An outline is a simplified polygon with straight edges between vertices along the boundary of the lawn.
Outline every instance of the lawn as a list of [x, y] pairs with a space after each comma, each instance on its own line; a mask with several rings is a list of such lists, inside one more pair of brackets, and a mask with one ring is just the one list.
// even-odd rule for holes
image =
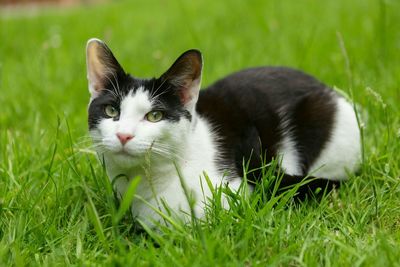
[[[0, 266], [63, 266], [67, 265], [142, 266], [400, 266], [400, 2], [396, 0], [280, 1], [249, 1], [235, 0], [229, 1], [143, 0], [139, 1], [118, 1], [98, 5], [34, 10], [0, 8]], [[251, 196], [232, 196], [232, 210], [221, 210], [216, 199], [208, 209], [206, 221], [185, 225], [177, 221], [175, 227], [154, 231], [137, 232], [129, 216], [122, 216], [124, 210], [116, 204], [110, 185], [90, 146], [87, 130], [87, 113], [88, 94], [84, 51], [87, 39], [93, 37], [104, 39], [114, 51], [123, 66], [137, 77], [159, 76], [184, 51], [191, 48], [201, 49], [205, 63], [203, 77], [204, 86], [229, 73], [246, 67], [265, 65], [283, 65], [298, 68], [312, 74], [331, 86], [346, 92], [359, 106], [363, 136], [363, 163], [359, 174], [350, 174], [350, 180], [338, 190], [318, 201], [310, 200], [300, 205], [293, 203], [291, 198], [266, 197], [261, 191]]]

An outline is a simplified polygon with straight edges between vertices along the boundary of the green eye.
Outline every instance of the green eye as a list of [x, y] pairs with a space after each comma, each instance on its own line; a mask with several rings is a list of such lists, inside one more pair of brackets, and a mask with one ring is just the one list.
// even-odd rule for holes
[[147, 113], [145, 117], [148, 121], [153, 122], [157, 122], [161, 120], [162, 120], [163, 116], [164, 116], [162, 112], [160, 111], [152, 111], [148, 113]]
[[119, 111], [111, 105], [107, 105], [104, 110], [106, 115], [112, 118], [114, 118], [118, 116], [119, 115]]

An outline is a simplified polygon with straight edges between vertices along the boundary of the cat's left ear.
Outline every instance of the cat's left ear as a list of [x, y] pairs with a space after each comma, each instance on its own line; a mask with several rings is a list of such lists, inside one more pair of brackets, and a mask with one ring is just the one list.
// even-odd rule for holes
[[201, 82], [202, 66], [203, 64], [201, 52], [197, 50], [193, 49], [185, 52], [173, 63], [173, 65], [159, 78], [163, 81], [167, 81], [173, 85], [176, 89], [179, 96], [182, 104], [189, 110], [193, 109], [197, 101], [199, 93]]
[[87, 72], [87, 76], [89, 84], [89, 90], [91, 94], [92, 99], [98, 96], [101, 90], [108, 89], [114, 89], [112, 88], [106, 88], [110, 83], [114, 84], [118, 84], [118, 79], [124, 76], [125, 72], [116, 59], [111, 51], [105, 43], [98, 39], [94, 38], [87, 41], [86, 54]]

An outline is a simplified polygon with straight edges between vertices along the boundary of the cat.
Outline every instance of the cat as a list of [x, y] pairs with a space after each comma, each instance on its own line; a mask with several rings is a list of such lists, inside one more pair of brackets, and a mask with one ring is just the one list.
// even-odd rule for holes
[[132, 215], [151, 227], [164, 220], [157, 209], [184, 218], [190, 211], [187, 193], [195, 199], [194, 212], [196, 217], [203, 218], [206, 201], [212, 194], [205, 177], [214, 186], [227, 186], [234, 192], [238, 191], [243, 179], [244, 171], [243, 163], [248, 163], [248, 169], [253, 171], [247, 177], [250, 192], [254, 183], [261, 179], [260, 167], [274, 159], [280, 159], [280, 167], [284, 172], [280, 186], [282, 187], [300, 182], [306, 176], [315, 177], [299, 189], [300, 193], [319, 187], [329, 187], [347, 178], [348, 174], [357, 170], [361, 155], [360, 133], [355, 112], [351, 103], [339, 94], [311, 76], [300, 71], [284, 67], [261, 67], [246, 69], [232, 74], [214, 83], [204, 90], [200, 90], [203, 63], [201, 53], [197, 50], [189, 50], [183, 53], [160, 78], [142, 79], [127, 74], [104, 42], [97, 39], [89, 39], [86, 50], [87, 72], [90, 96], [88, 111], [89, 131], [96, 149], [119, 196], [123, 196], [131, 180], [141, 176], [131, 208]]

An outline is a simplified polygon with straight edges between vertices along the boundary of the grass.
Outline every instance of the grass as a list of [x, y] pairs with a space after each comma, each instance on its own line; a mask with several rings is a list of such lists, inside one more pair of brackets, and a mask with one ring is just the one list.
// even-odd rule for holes
[[[399, 2], [394, 0], [314, 1], [252, 1], [251, 5], [241, 1], [150, 1], [123, 1], [101, 5], [59, 9], [48, 8], [34, 12], [0, 9], [0, 266], [114, 265], [123, 266], [358, 266], [400, 266], [400, 178], [400, 87], [400, 38], [398, 31], [400, 24]], [[206, 223], [185, 225], [177, 222], [176, 227], [158, 232], [136, 233], [129, 216], [122, 216], [124, 208], [116, 205], [111, 188], [101, 166], [92, 152], [85, 149], [87, 132], [86, 113], [88, 98], [84, 52], [86, 41], [93, 36], [106, 40], [126, 69], [138, 76], [147, 77], [161, 74], [182, 51], [196, 47], [203, 51], [205, 62], [203, 85], [207, 85], [230, 72], [246, 67], [260, 65], [285, 65], [299, 68], [348, 93], [363, 108], [364, 160], [360, 173], [354, 176], [339, 190], [317, 202], [313, 200], [297, 206], [287, 199], [267, 198], [260, 192], [248, 197], [241, 195], [231, 197], [232, 209], [227, 211], [220, 208], [217, 198], [208, 209]]]

